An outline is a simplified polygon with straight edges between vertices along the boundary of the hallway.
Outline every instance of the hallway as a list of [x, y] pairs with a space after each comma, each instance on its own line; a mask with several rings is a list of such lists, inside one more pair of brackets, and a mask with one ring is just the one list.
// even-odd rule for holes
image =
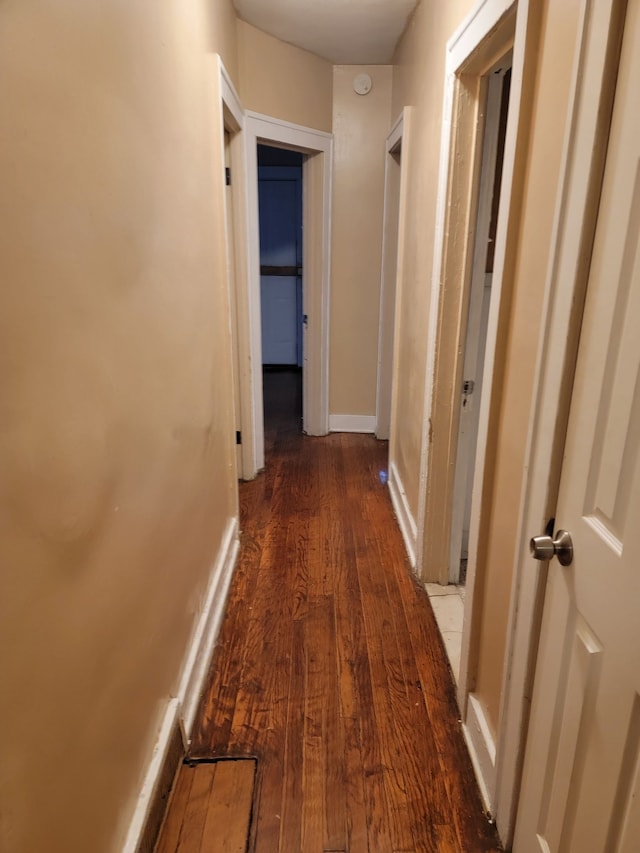
[[426, 595], [411, 579], [386, 489], [378, 476], [386, 466], [386, 444], [364, 435], [335, 434], [318, 440], [300, 435], [295, 411], [282, 409], [292, 374], [267, 375], [267, 470], [254, 481], [241, 484], [241, 554], [191, 750], [192, 757], [254, 756], [259, 760], [252, 832], [256, 851], [289, 853], [325, 851], [464, 851], [468, 853], [498, 849], [495, 834], [483, 815], [474, 777], [459, 728], [451, 676]]
[[[456, 851], [529, 850], [611, 851], [628, 830], [628, 851], [640, 850], [640, 666], [634, 657], [640, 582], [633, 539], [639, 532], [639, 356], [640, 154], [634, 83], [640, 78], [640, 2], [540, 0], [335, 0], [182, 0], [178, 3], [22, 0], [0, 4], [1, 194], [0, 376], [2, 381], [0, 535], [0, 852], [7, 853], [152, 853], [175, 773], [188, 752], [192, 812], [219, 786], [195, 843], [227, 826], [262, 853]], [[260, 264], [259, 144], [302, 155], [302, 239], [291, 254]], [[300, 376], [272, 370], [262, 429], [262, 365], [294, 364], [293, 355], [262, 357], [262, 267], [296, 279], [296, 328], [302, 325], [306, 435], [300, 435]], [[426, 590], [433, 596], [458, 682], [455, 688]], [[296, 412], [271, 405], [293, 380]], [[450, 586], [467, 550], [464, 602]], [[245, 822], [229, 816], [228, 805], [243, 800]]]

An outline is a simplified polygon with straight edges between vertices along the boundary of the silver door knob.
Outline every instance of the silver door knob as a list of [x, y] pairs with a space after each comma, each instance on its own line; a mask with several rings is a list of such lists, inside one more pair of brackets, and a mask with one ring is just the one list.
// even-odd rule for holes
[[573, 558], [573, 546], [571, 534], [564, 530], [559, 530], [554, 538], [548, 535], [544, 535], [533, 537], [530, 541], [530, 550], [534, 559], [541, 561], [547, 561], [556, 556], [561, 565], [566, 566], [571, 565]]

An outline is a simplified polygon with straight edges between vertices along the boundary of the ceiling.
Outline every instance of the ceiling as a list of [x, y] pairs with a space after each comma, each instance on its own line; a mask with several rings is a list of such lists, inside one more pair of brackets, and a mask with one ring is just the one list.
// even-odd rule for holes
[[386, 64], [391, 61], [395, 47], [418, 0], [234, 0], [234, 6], [243, 20], [284, 41], [308, 50], [337, 64]]

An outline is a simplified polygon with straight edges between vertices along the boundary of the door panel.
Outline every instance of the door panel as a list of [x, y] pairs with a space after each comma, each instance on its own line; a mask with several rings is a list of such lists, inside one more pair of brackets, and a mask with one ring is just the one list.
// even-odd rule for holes
[[298, 177], [289, 173], [299, 171], [293, 167], [260, 167], [259, 174], [260, 247], [260, 257], [261, 265], [278, 266], [295, 266], [298, 261], [298, 249], [297, 242], [299, 221], [298, 204]]
[[262, 354], [263, 364], [290, 365], [297, 365], [297, 320], [298, 316], [297, 279], [291, 276], [261, 276], [261, 290], [262, 300], [261, 311], [262, 333]]
[[519, 853], [538, 851], [581, 853], [585, 851], [635, 851], [640, 849], [640, 472], [638, 461], [640, 438], [640, 139], [635, 84], [640, 77], [640, 2], [633, 0], [629, 6], [575, 378], [557, 512], [557, 526], [569, 530], [574, 538], [574, 562], [564, 569], [554, 560], [550, 566], [514, 849]]
[[[301, 365], [301, 292], [302, 278], [295, 273], [302, 265], [302, 218], [301, 167], [259, 167], [259, 199], [260, 261], [262, 270], [269, 267], [269, 274], [261, 276], [262, 364]], [[282, 268], [288, 268], [293, 274], [279, 274]]]

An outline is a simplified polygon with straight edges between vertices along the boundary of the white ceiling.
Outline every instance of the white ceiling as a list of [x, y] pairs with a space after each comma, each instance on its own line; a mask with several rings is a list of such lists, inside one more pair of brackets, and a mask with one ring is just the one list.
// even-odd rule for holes
[[235, 9], [243, 20], [282, 40], [318, 54], [336, 64], [385, 64], [391, 61], [394, 49], [418, 0], [234, 0]]

